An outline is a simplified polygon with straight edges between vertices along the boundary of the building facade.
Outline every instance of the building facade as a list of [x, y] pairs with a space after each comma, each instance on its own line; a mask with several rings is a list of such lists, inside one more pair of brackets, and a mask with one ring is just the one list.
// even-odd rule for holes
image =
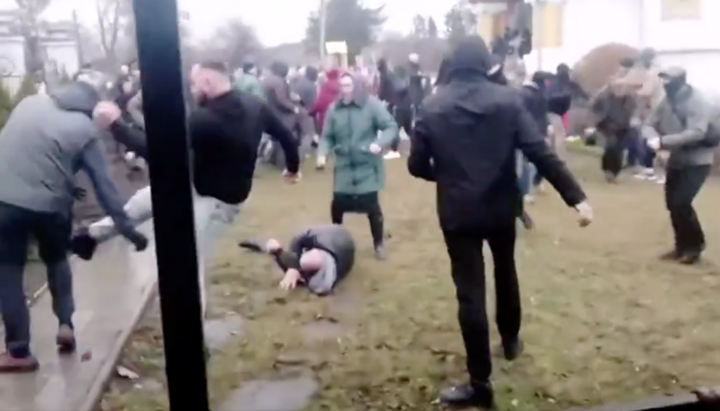
[[656, 49], [660, 66], [679, 65], [685, 67], [693, 84], [720, 92], [720, 82], [716, 73], [720, 73], [720, 24], [717, 19], [713, 22], [710, 16], [720, 16], [720, 1], [716, 0], [537, 0], [533, 1], [513, 0], [476, 0], [475, 6], [478, 17], [478, 33], [486, 38], [491, 38], [503, 32], [505, 27], [518, 28], [530, 28], [533, 33], [533, 52], [524, 58], [529, 71], [540, 69], [553, 70], [560, 62], [572, 65], [593, 48], [608, 43], [623, 43], [637, 48], [650, 47]]

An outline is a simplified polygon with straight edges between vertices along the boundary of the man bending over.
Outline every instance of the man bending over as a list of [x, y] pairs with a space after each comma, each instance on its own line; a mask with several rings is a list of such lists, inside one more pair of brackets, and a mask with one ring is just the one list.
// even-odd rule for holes
[[323, 225], [310, 228], [293, 238], [287, 248], [283, 247], [279, 241], [272, 239], [265, 242], [251, 241], [240, 242], [241, 247], [260, 252], [265, 252], [273, 256], [284, 274], [280, 287], [286, 290], [294, 289], [298, 284], [305, 285], [312, 293], [323, 296], [331, 293], [337, 284], [346, 277], [354, 264], [355, 250], [355, 243], [349, 231], [341, 225]]

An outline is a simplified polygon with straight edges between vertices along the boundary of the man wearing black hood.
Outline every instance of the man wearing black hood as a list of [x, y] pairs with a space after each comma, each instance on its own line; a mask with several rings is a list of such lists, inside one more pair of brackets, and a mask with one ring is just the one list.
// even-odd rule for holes
[[491, 67], [490, 56], [484, 41], [479, 37], [469, 37], [460, 42], [450, 59], [449, 84], [424, 101], [416, 124], [408, 166], [411, 175], [436, 183], [438, 217], [451, 261], [451, 269], [459, 306], [458, 317], [467, 355], [467, 367], [471, 381], [442, 392], [441, 400], [449, 405], [492, 407], [493, 393], [490, 377], [492, 369], [486, 308], [485, 268], [482, 253], [483, 243], [487, 241], [493, 254], [497, 309], [497, 322], [506, 359], [513, 360], [521, 353], [523, 346], [520, 336], [521, 312], [519, 286], [514, 257], [517, 209], [520, 199], [516, 173], [516, 150], [520, 150], [559, 192], [566, 204], [579, 212], [581, 225], [588, 225], [592, 219], [592, 211], [581, 188], [563, 163], [550, 149], [516, 91], [490, 82], [487, 73]]
[[75, 342], [72, 319], [74, 309], [71, 269], [67, 259], [72, 227], [72, 209], [77, 193], [75, 174], [81, 169], [87, 173], [93, 185], [100, 204], [113, 219], [120, 233], [142, 250], [147, 246], [147, 238], [133, 228], [123, 210], [123, 203], [116, 187], [109, 175], [101, 141], [102, 130], [110, 126], [108, 122], [93, 121], [93, 113], [100, 100], [100, 93], [88, 83], [77, 81], [49, 95], [39, 94], [25, 98], [14, 110], [0, 133], [0, 245], [0, 302], [5, 332], [5, 341], [8, 352], [0, 356], [0, 373], [35, 371], [39, 364], [30, 351], [30, 320], [23, 287], [23, 274], [31, 235], [37, 241], [40, 256], [47, 268], [48, 285], [53, 299], [53, 307], [59, 322], [57, 342], [62, 352], [74, 352]]

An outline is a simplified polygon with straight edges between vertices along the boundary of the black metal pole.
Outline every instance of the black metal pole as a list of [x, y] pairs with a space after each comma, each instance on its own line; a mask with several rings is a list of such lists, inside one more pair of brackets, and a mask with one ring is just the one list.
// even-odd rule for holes
[[156, 249], [169, 401], [171, 410], [209, 411], [208, 393], [204, 353], [204, 342], [193, 212], [193, 196], [191, 187], [179, 36], [176, 0], [134, 0], [138, 51], [148, 143]]

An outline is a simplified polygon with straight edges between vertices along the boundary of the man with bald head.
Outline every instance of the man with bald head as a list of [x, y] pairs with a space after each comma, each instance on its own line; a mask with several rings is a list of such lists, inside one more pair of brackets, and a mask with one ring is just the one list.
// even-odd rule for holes
[[338, 283], [345, 278], [353, 267], [355, 254], [355, 243], [349, 231], [341, 225], [323, 225], [310, 228], [293, 238], [285, 249], [278, 240], [271, 239], [266, 242], [245, 241], [240, 243], [241, 247], [256, 251], [265, 252], [274, 256], [278, 266], [282, 269], [284, 276], [280, 283], [280, 287], [286, 290], [293, 289], [299, 285], [304, 285], [314, 294], [323, 296], [330, 294]]
[[[299, 178], [299, 154], [292, 133], [259, 97], [234, 89], [226, 65], [220, 62], [207, 62], [194, 66], [191, 72], [191, 92], [198, 105], [190, 114], [188, 121], [190, 149], [192, 153], [195, 222], [201, 290], [205, 309], [205, 269], [215, 244], [225, 233], [240, 212], [243, 204], [249, 197], [252, 186], [258, 149], [262, 133], [270, 134], [284, 150], [287, 169], [285, 173], [286, 183], [296, 183]], [[144, 131], [123, 122], [118, 108], [110, 103], [102, 105], [97, 111], [99, 116], [112, 125], [111, 130], [116, 139], [143, 158], [147, 156], [146, 137]], [[97, 242], [112, 232], [114, 226], [110, 223], [78, 233], [73, 240], [75, 254], [87, 259], [91, 259]], [[139, 221], [152, 215], [151, 191], [149, 186], [139, 191], [126, 205], [126, 212]]]

